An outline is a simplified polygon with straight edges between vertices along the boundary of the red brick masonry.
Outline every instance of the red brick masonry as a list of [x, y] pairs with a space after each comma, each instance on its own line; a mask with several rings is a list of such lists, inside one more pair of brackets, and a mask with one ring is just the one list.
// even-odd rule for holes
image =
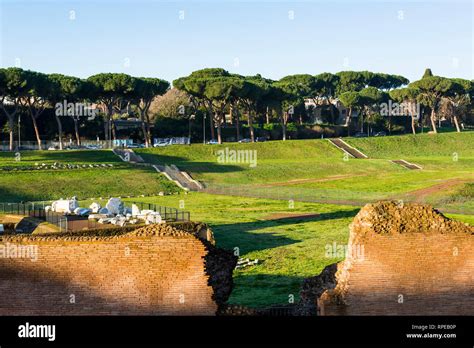
[[351, 226], [349, 247], [359, 246], [353, 250], [360, 251], [363, 245], [363, 254], [353, 254], [337, 265], [336, 286], [324, 292], [319, 299], [319, 310], [321, 315], [474, 315], [474, 228], [465, 224], [448, 219], [429, 207], [418, 205], [409, 205], [401, 206], [394, 203], [384, 202], [365, 206], [359, 213]]
[[[77, 237], [5, 236], [0, 239], [0, 249], [4, 251], [10, 247], [8, 258], [5, 252], [0, 256], [0, 315], [183, 315], [214, 315], [218, 307], [213, 299], [213, 289], [208, 283], [209, 277], [206, 273], [204, 258], [208, 252], [203, 241], [187, 233], [168, 228], [164, 233], [141, 233], [133, 232], [113, 237]], [[13, 248], [20, 246], [37, 246], [37, 254], [32, 258], [21, 258], [15, 257]]]

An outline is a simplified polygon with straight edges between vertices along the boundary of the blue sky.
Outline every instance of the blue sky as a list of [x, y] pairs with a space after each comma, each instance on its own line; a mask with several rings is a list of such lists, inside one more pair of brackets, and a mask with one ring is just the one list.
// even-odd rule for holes
[[367, 70], [401, 74], [412, 80], [418, 79], [428, 66], [438, 75], [473, 79], [473, 6], [470, 0], [404, 1], [309, 1], [299, 2], [277, 1], [103, 1], [26, 1], [0, 0], [1, 22], [0, 63], [2, 67], [19, 65], [23, 68], [50, 73], [55, 72], [83, 77], [102, 72], [122, 72], [137, 76], [161, 77], [170, 81], [203, 67], [222, 67], [236, 73], [247, 75], [259, 73], [266, 77], [277, 79], [290, 74], [332, 72], [344, 70]]

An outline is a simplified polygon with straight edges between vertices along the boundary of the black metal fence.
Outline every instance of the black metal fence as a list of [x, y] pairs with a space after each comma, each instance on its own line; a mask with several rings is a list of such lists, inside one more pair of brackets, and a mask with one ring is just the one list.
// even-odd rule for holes
[[130, 204], [135, 204], [141, 210], [147, 209], [148, 210], [152, 210], [159, 213], [164, 221], [190, 221], [190, 212], [169, 207], [161, 206], [152, 203], [138, 202], [130, 202]]
[[51, 212], [46, 212], [44, 217], [45, 221], [51, 224], [58, 226], [60, 231], [62, 232], [69, 231], [73, 231], [73, 230], [69, 228], [73, 226], [69, 226], [67, 217], [62, 214], [55, 213]]
[[[42, 141], [41, 148], [36, 141], [14, 141], [13, 146], [13, 151], [19, 151], [48, 150], [60, 150], [60, 145], [58, 141]], [[88, 149], [92, 150], [99, 149], [112, 149], [118, 147], [122, 147], [118, 144], [114, 143], [111, 141], [81, 140], [81, 146], [77, 146], [75, 143], [69, 142], [63, 142], [62, 147], [64, 149]], [[0, 141], [0, 151], [10, 151], [10, 145], [8, 141]]]
[[26, 203], [0, 203], [0, 213], [4, 214], [8, 214], [23, 215], [37, 218], [44, 219], [46, 215], [45, 209], [44, 209], [47, 204], [44, 202], [37, 203], [31, 202]]
[[[66, 215], [49, 211], [46, 212], [45, 207], [52, 203], [48, 202], [43, 202], [9, 203], [0, 203], [0, 214], [10, 214], [27, 216], [40, 219], [59, 227], [60, 231], [77, 231], [85, 229], [101, 228], [106, 226], [88, 218], [74, 215]], [[164, 221], [178, 221], [176, 222], [190, 221], [190, 213], [187, 211], [179, 210], [174, 208], [156, 205], [156, 204], [140, 202], [126, 202], [129, 204], [136, 204], [140, 210], [148, 209], [158, 212]]]

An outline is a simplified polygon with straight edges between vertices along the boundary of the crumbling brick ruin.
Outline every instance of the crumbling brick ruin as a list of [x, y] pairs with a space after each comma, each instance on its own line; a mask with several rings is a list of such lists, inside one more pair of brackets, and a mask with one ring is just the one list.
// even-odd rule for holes
[[[0, 249], [3, 253], [0, 262], [0, 315], [215, 315], [219, 306], [226, 301], [232, 290], [232, 273], [237, 261], [233, 253], [214, 247], [212, 233], [204, 224], [187, 223], [183, 225], [152, 225], [113, 235], [93, 235], [89, 232], [43, 235], [7, 235], [0, 237]], [[30, 253], [25, 252], [30, 247]]]
[[320, 275], [306, 280], [301, 291], [303, 314], [313, 314], [317, 309], [319, 315], [474, 315], [474, 227], [449, 219], [430, 207], [416, 204], [398, 204], [394, 202], [381, 202], [374, 204], [368, 204], [358, 213], [350, 227], [349, 250], [363, 250], [363, 253], [352, 252], [340, 263], [328, 266]]

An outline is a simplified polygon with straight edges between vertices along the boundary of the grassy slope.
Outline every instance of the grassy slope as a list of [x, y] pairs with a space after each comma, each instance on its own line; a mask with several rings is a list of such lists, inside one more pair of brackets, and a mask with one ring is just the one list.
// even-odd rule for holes
[[21, 151], [20, 153], [19, 162], [16, 158], [16, 152], [0, 152], [0, 167], [13, 166], [33, 166], [37, 163], [41, 165], [42, 163], [49, 164], [56, 162], [66, 164], [70, 163], [79, 164], [102, 163], [106, 163], [121, 164], [122, 162], [112, 151], [106, 150], [97, 151], [91, 150], [79, 150], [74, 151]]
[[[244, 144], [231, 143], [213, 146], [197, 144], [190, 146], [174, 146], [163, 148], [137, 150], [147, 161], [158, 163], [173, 163], [190, 172], [197, 179], [207, 183], [210, 188], [218, 187], [221, 192], [262, 197], [283, 197], [303, 200], [340, 201], [348, 200], [362, 204], [368, 201], [383, 199], [413, 199], [406, 193], [435, 185], [444, 180], [453, 179], [465, 179], [474, 180], [474, 132], [461, 134], [449, 133], [435, 135], [399, 136], [361, 139], [351, 138], [346, 140], [372, 157], [367, 160], [350, 159], [344, 162], [342, 153], [326, 140], [300, 140], [283, 142], [277, 141], [264, 143]], [[217, 162], [217, 151], [227, 148], [237, 150], [241, 149], [256, 150], [258, 162], [256, 168], [250, 168], [248, 164], [221, 164]], [[423, 171], [410, 171], [387, 161], [400, 158], [410, 160], [423, 166]], [[431, 201], [425, 196], [424, 201], [435, 204], [441, 204], [442, 199]], [[307, 180], [301, 183], [293, 180]], [[453, 158], [454, 151], [459, 155]], [[463, 208], [470, 207], [464, 203]]]
[[47, 200], [76, 195], [83, 198], [106, 196], [120, 196], [146, 194], [151, 195], [156, 194], [161, 191], [168, 192], [178, 191], [177, 187], [151, 168], [134, 167], [124, 163], [110, 151], [44, 151], [40, 152], [21, 152], [21, 161], [15, 161], [14, 153], [0, 153], [0, 168], [8, 167], [35, 166], [35, 163], [52, 163], [56, 162], [65, 164], [114, 163], [114, 168], [90, 168], [66, 170], [38, 170], [4, 171], [0, 172], [0, 201], [15, 201]]
[[453, 153], [457, 153], [460, 158], [465, 157], [474, 157], [474, 132], [464, 132], [462, 133], [426, 134], [394, 136], [362, 138], [348, 138], [347, 142], [360, 150], [370, 157], [392, 159], [403, 158], [432, 157], [447, 157], [452, 158]]

